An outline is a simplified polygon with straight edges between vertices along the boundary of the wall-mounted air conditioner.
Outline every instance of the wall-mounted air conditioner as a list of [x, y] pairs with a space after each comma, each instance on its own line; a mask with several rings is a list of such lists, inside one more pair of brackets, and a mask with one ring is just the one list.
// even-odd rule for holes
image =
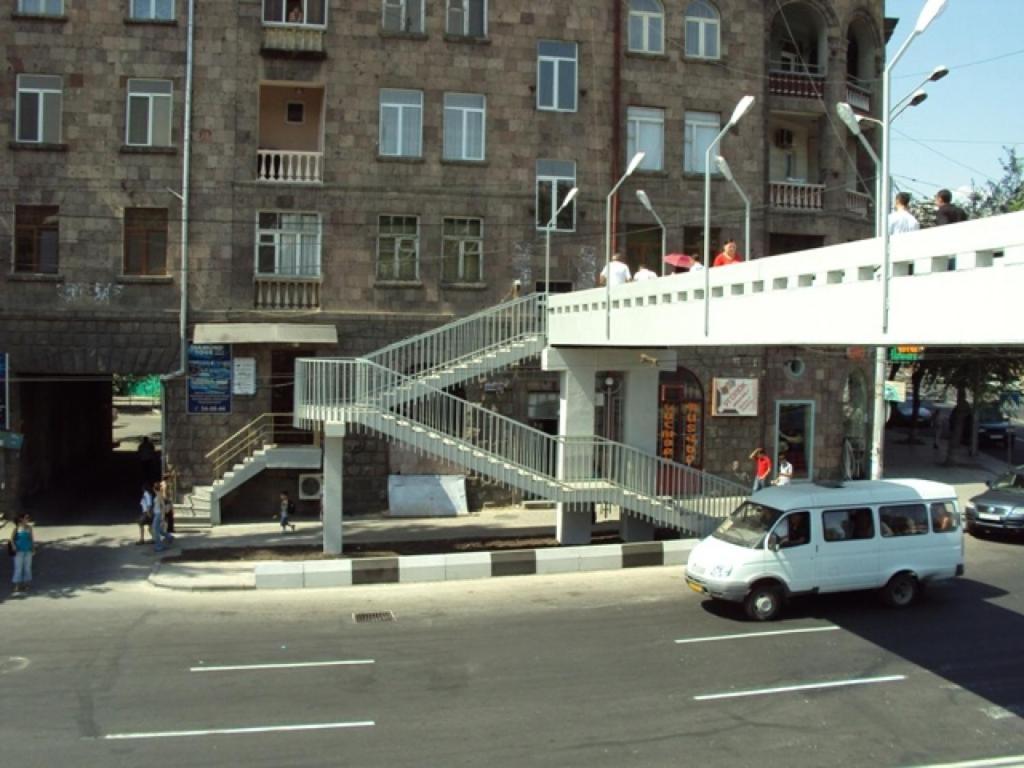
[[323, 488], [323, 474], [300, 474], [298, 481], [299, 490], [298, 497], [301, 500], [316, 500], [321, 499]]

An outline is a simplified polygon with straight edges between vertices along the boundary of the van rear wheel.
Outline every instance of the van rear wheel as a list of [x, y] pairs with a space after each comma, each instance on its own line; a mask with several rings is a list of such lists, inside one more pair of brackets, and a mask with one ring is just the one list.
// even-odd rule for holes
[[755, 585], [744, 600], [744, 608], [749, 618], [758, 621], [769, 621], [775, 619], [782, 605], [782, 591], [778, 586], [770, 584]]
[[920, 591], [920, 586], [916, 578], [908, 573], [901, 573], [893, 576], [882, 590], [882, 597], [885, 603], [891, 607], [902, 608], [910, 605], [917, 597]]

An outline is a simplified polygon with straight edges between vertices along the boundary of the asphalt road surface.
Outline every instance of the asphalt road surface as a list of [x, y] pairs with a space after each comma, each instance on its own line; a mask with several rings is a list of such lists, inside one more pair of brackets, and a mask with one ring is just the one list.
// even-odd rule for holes
[[[773, 624], [751, 624], [735, 608], [708, 603], [685, 588], [680, 567], [422, 585], [390, 585], [317, 591], [190, 593], [161, 591], [136, 578], [0, 602], [0, 740], [3, 766], [439, 766], [588, 766], [902, 766], [943, 764], [1024, 755], [1024, 543], [968, 539], [968, 576], [930, 591], [923, 602], [901, 612], [883, 608], [872, 594], [804, 599]], [[391, 612], [395, 620], [356, 622], [354, 614]]]

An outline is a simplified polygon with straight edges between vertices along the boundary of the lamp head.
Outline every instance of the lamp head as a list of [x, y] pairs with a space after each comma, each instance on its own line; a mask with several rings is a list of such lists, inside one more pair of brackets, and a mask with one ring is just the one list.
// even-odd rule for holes
[[861, 129], [859, 123], [858, 117], [854, 112], [851, 106], [845, 102], [838, 102], [836, 105], [836, 111], [841, 121], [846, 125], [853, 135], [857, 136], [861, 134]]
[[640, 189], [642, 190], [637, 190], [636, 195], [639, 201], [644, 207], [644, 208], [653, 213], [653, 208], [649, 198], [644, 190]]
[[730, 181], [735, 180], [730, 167], [724, 156], [718, 155], [716, 158], [716, 163], [718, 168], [724, 177]]
[[733, 126], [748, 112], [754, 103], [755, 97], [749, 94], [743, 96], [736, 106], [729, 121], [728, 125]]
[[642, 162], [645, 157], [646, 152], [639, 151], [632, 158], [624, 174], [624, 178], [630, 176]]
[[557, 210], [556, 215], [568, 206], [576, 196], [578, 191], [578, 187], [573, 187], [567, 194], [563, 201]]
[[916, 107], [928, 98], [928, 94], [923, 90], [917, 90], [912, 96], [909, 102], [909, 106]]
[[932, 72], [928, 79], [933, 82], [940, 80], [949, 74], [949, 68], [943, 65], [938, 65]]
[[927, 28], [944, 10], [948, 0], [928, 0], [920, 13], [914, 28], [914, 33], [919, 34], [924, 32]]

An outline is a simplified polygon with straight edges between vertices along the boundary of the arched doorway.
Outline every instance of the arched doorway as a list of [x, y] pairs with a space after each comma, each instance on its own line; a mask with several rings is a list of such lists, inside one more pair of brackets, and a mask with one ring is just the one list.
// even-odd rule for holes
[[843, 434], [842, 443], [842, 471], [844, 479], [863, 479], [867, 477], [868, 411], [868, 398], [866, 378], [862, 371], [856, 370], [850, 373], [845, 382], [842, 395]]
[[703, 468], [703, 432], [704, 402], [703, 389], [697, 377], [686, 368], [680, 367], [675, 371], [662, 372], [659, 377], [658, 456], [698, 469]]

